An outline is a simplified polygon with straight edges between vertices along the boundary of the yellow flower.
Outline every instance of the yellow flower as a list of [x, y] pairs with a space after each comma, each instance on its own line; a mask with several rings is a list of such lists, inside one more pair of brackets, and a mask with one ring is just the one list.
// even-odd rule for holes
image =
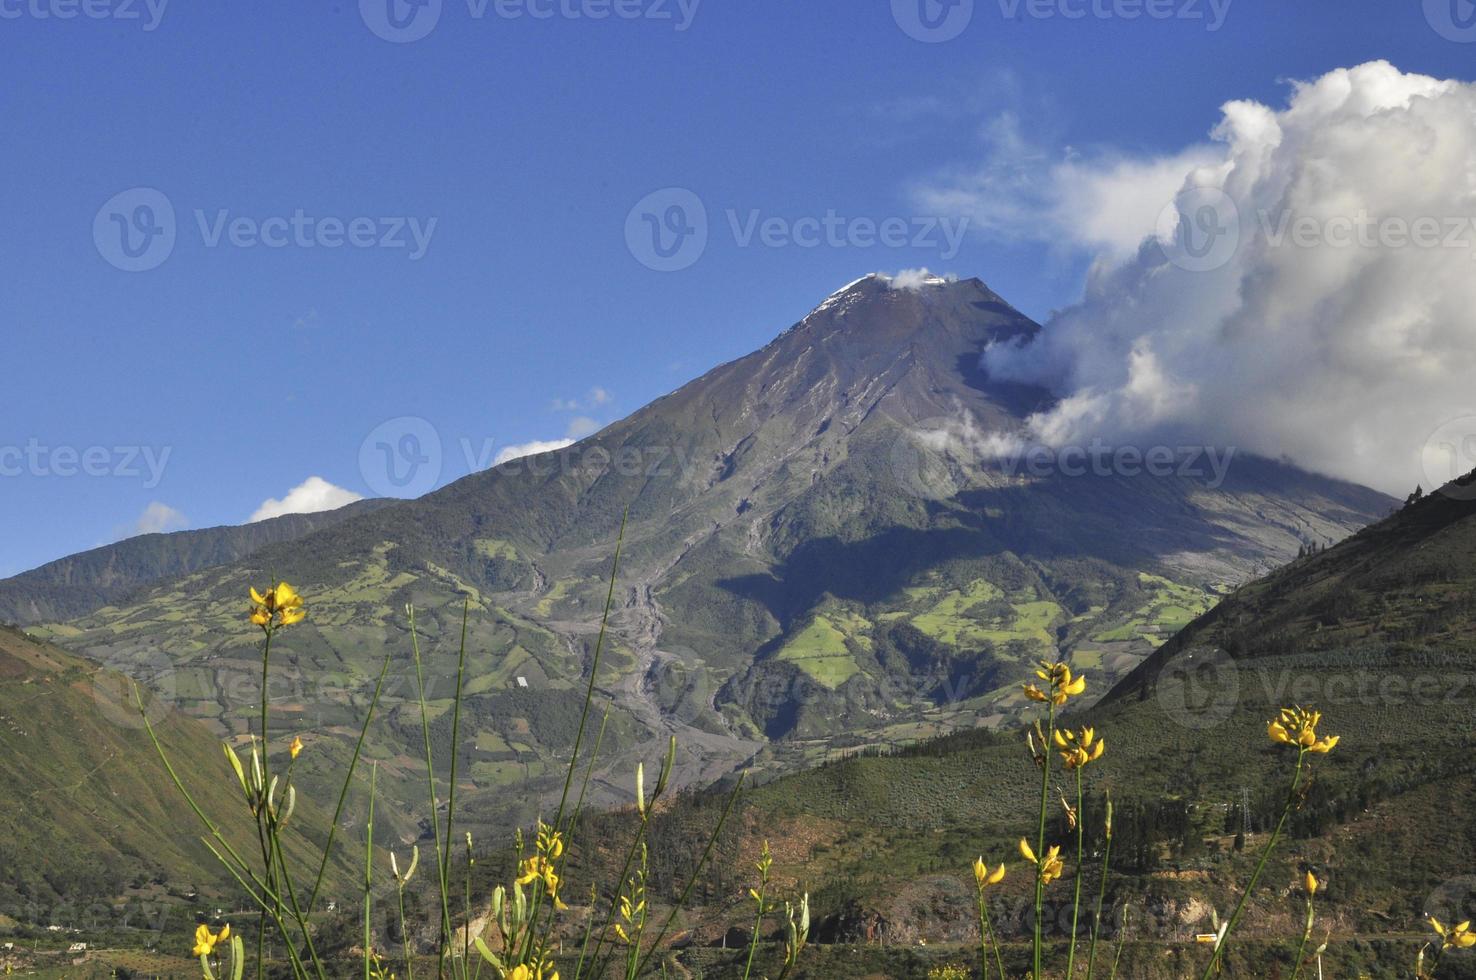
[[291, 744], [289, 750], [291, 759], [295, 760], [299, 755], [303, 748], [303, 743], [300, 736], [295, 736]]
[[552, 860], [556, 860], [561, 857], [564, 851], [564, 844], [562, 834], [550, 828], [546, 825], [540, 824], [536, 842], [537, 850]]
[[557, 909], [562, 910], [568, 908], [559, 897], [560, 878], [550, 860], [542, 855], [537, 855], [523, 860], [520, 869], [520, 875], [516, 881], [518, 885], [525, 886], [535, 881], [541, 881], [548, 895]]
[[1305, 888], [1309, 895], [1315, 895], [1319, 887], [1319, 882], [1311, 871], [1306, 872], [1304, 884]]
[[207, 925], [203, 924], [198, 925], [195, 935], [195, 944], [191, 954], [196, 957], [212, 955], [217, 945], [228, 940], [230, 933], [230, 927], [227, 922], [219, 933], [213, 934]]
[[1074, 770], [1100, 759], [1105, 751], [1105, 740], [1097, 739], [1093, 728], [1085, 727], [1076, 732], [1065, 730], [1056, 730], [1055, 740], [1058, 747], [1064, 750], [1060, 754], [1067, 770]]
[[1039, 876], [1044, 884], [1048, 884], [1055, 879], [1060, 877], [1063, 871], [1063, 863], [1059, 856], [1060, 849], [1058, 845], [1052, 845], [1042, 859], [1038, 858], [1026, 839], [1022, 838], [1019, 844], [1020, 853], [1026, 860], [1037, 866]]
[[1268, 737], [1275, 743], [1297, 746], [1300, 751], [1318, 754], [1327, 754], [1338, 744], [1340, 736], [1319, 737], [1316, 730], [1322, 716], [1320, 712], [1306, 710], [1299, 707], [1281, 709], [1278, 718], [1268, 722], [1267, 729]]
[[1202, 933], [1196, 934], [1195, 939], [1196, 943], [1205, 944], [1217, 943], [1219, 937], [1217, 933]]
[[992, 872], [980, 856], [973, 865], [973, 871], [977, 886], [980, 890], [998, 883], [1002, 880], [1005, 874], [1005, 867], [1003, 862]]
[[301, 596], [287, 582], [279, 582], [276, 587], [268, 589], [264, 595], [253, 587], [248, 588], [252, 605], [249, 612], [250, 621], [269, 632], [279, 626], [289, 626], [302, 621], [306, 615]]
[[1430, 915], [1429, 920], [1432, 927], [1442, 938], [1442, 950], [1454, 948], [1466, 949], [1476, 945], [1476, 933], [1470, 932], [1471, 922], [1468, 920], [1446, 928], [1436, 917]]
[[559, 975], [556, 969], [546, 960], [542, 960], [535, 964], [525, 964], [516, 966], [503, 972], [504, 980], [559, 980]]
[[1033, 701], [1044, 702], [1048, 701], [1057, 706], [1064, 705], [1069, 698], [1082, 694], [1085, 690], [1085, 677], [1074, 677], [1068, 663], [1040, 661], [1040, 669], [1035, 671], [1037, 678], [1048, 683], [1048, 690], [1043, 690], [1033, 682], [1025, 685], [1023, 690], [1026, 697]]

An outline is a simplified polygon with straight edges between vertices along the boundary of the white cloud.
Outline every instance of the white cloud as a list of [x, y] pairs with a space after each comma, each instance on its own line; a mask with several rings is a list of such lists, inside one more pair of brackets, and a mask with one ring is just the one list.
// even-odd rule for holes
[[928, 285], [938, 285], [958, 280], [955, 274], [935, 275], [928, 268], [904, 269], [887, 280], [889, 288], [896, 290], [917, 291]]
[[154, 533], [165, 533], [184, 529], [189, 526], [188, 518], [178, 510], [157, 500], [148, 504], [133, 525], [122, 529], [117, 537], [122, 538]]
[[[1476, 219], [1476, 84], [1438, 80], [1374, 62], [1293, 85], [1286, 106], [1230, 101], [1213, 131], [1215, 145], [1144, 159], [1120, 157], [1058, 162], [1041, 183], [1017, 177], [1032, 195], [1018, 212], [994, 203], [996, 228], [1029, 232], [1035, 220], [1096, 257], [1081, 302], [1053, 317], [1031, 346], [992, 349], [984, 359], [994, 375], [1049, 384], [1064, 398], [1055, 409], [1032, 420], [1035, 437], [1053, 440], [1179, 438], [1255, 452], [1401, 494], [1419, 480], [1428, 488], [1476, 465]], [[1203, 259], [1181, 245], [1180, 221], [1195, 242], [1208, 243], [1200, 229], [1220, 228], [1219, 248]], [[1173, 204], [1157, 235], [1156, 211]]]
[[989, 121], [984, 128], [984, 157], [981, 162], [937, 175], [912, 188], [919, 209], [932, 214], [968, 216], [971, 229], [1008, 241], [1040, 241], [1059, 247], [1092, 249], [1122, 256], [1135, 250], [1144, 237], [1153, 232], [1160, 212], [1182, 184], [1187, 170], [1215, 161], [1219, 152], [1213, 147], [1195, 146], [1163, 158], [1137, 159], [1111, 150], [1079, 151], [1069, 147], [1053, 151], [1024, 135], [1017, 114], [1005, 110]]
[[494, 460], [494, 466], [498, 466], [510, 461], [532, 455], [566, 448], [574, 443], [575, 439], [557, 439], [544, 441], [533, 441], [526, 443], [507, 446], [498, 452]]
[[336, 509], [361, 499], [359, 494], [332, 484], [318, 476], [311, 476], [301, 484], [291, 489], [281, 500], [269, 498], [260, 505], [249, 518], [248, 524], [289, 514], [314, 513]]

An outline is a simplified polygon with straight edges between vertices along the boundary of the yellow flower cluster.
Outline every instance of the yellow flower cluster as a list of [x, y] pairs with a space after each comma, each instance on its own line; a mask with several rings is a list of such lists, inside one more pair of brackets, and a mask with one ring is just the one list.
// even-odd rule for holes
[[1466, 949], [1476, 946], [1476, 933], [1471, 932], [1471, 924], [1469, 920], [1447, 927], [1432, 915], [1429, 919], [1432, 928], [1442, 937], [1442, 950], [1454, 948]]
[[977, 886], [980, 890], [999, 883], [1005, 876], [1005, 865], [1002, 863], [992, 872], [980, 856], [973, 865], [973, 871]]
[[1335, 736], [1319, 738], [1316, 729], [1322, 717], [1320, 712], [1305, 710], [1300, 707], [1282, 708], [1278, 719], [1268, 722], [1268, 736], [1273, 742], [1296, 746], [1302, 751], [1319, 754], [1326, 754], [1336, 746], [1341, 737]]
[[195, 935], [195, 944], [191, 954], [196, 957], [213, 955], [216, 946], [228, 940], [230, 933], [230, 927], [228, 923], [221, 928], [220, 933], [213, 933], [207, 925], [203, 924], [198, 925]]
[[1025, 838], [1021, 838], [1019, 845], [1020, 853], [1026, 860], [1036, 865], [1042, 884], [1048, 884], [1062, 875], [1064, 868], [1063, 863], [1059, 856], [1060, 849], [1059, 845], [1052, 845], [1043, 857], [1038, 858], [1033, 849]]
[[513, 967], [504, 974], [504, 980], [559, 980], [558, 970], [547, 959], [542, 959], [536, 964], [524, 964]]
[[564, 852], [563, 834], [540, 823], [536, 841], [536, 854], [521, 861], [520, 875], [516, 882], [521, 887], [540, 880], [547, 895], [557, 908], [561, 910], [568, 908], [559, 897], [560, 878], [556, 869], [556, 863]]
[[1084, 727], [1077, 732], [1066, 730], [1057, 730], [1054, 734], [1054, 741], [1060, 753], [1064, 765], [1067, 770], [1075, 770], [1101, 758], [1105, 751], [1105, 740], [1096, 738], [1094, 728]]
[[1043, 690], [1033, 682], [1025, 684], [1024, 693], [1030, 700], [1044, 703], [1049, 702], [1057, 706], [1064, 705], [1070, 697], [1081, 695], [1085, 690], [1085, 676], [1074, 677], [1068, 664], [1061, 662], [1052, 663], [1042, 660], [1035, 676], [1047, 683], [1047, 688]]
[[302, 621], [306, 615], [301, 596], [285, 581], [261, 594], [253, 587], [249, 589], [252, 604], [249, 611], [250, 621], [268, 632], [282, 626], [290, 626]]

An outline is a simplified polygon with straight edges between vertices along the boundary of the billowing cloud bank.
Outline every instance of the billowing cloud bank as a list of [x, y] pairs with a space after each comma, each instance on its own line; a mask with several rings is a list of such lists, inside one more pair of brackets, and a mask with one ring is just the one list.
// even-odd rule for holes
[[[1157, 230], [1129, 255], [1101, 249], [1081, 303], [1054, 316], [1035, 343], [1025, 348], [992, 348], [984, 360], [995, 375], [1047, 383], [1064, 397], [1056, 408], [1031, 420], [1037, 438], [1056, 445], [1093, 439], [1168, 438], [1237, 447], [1403, 495], [1419, 480], [1428, 488], [1476, 465], [1476, 84], [1437, 80], [1376, 61], [1295, 85], [1282, 109], [1244, 100], [1225, 104], [1208, 158], [1201, 147], [1164, 159], [1112, 164], [1118, 171], [1159, 175], [1169, 161], [1188, 161]], [[1092, 198], [1100, 182], [1085, 185], [1082, 244], [1113, 238]], [[1072, 199], [1069, 186], [1055, 186], [1052, 208]], [[1135, 212], [1122, 220], [1153, 227], [1153, 216]]]

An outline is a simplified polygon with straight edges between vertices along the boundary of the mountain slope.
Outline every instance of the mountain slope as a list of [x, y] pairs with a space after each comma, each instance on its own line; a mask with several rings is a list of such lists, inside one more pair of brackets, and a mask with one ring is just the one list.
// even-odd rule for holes
[[0, 623], [23, 625], [72, 619], [123, 601], [129, 594], [151, 584], [191, 572], [237, 561], [269, 544], [295, 540], [311, 532], [389, 505], [392, 501], [374, 500], [358, 502], [329, 512], [287, 515], [242, 526], [227, 526], [164, 534], [146, 534], [51, 562], [0, 582]]
[[[1342, 736], [1333, 753], [1312, 759], [1312, 777], [1241, 929], [1246, 938], [1284, 943], [1300, 929], [1300, 875], [1312, 869], [1319, 879], [1318, 918], [1331, 932], [1330, 975], [1407, 976], [1429, 913], [1451, 922], [1476, 915], [1476, 885], [1463, 858], [1476, 843], [1476, 554], [1476, 473], [1449, 493], [1430, 495], [1334, 546], [1243, 586], [1182, 630], [1095, 706], [1068, 716], [1069, 726], [1090, 725], [1107, 741], [1106, 756], [1087, 770], [1088, 848], [1098, 855], [1103, 789], [1117, 803], [1108, 922], [1131, 905], [1134, 943], [1123, 963], [1126, 975], [1152, 977], [1196, 975], [1193, 934], [1209, 930], [1211, 907], [1223, 915], [1248, 877], [1282, 806], [1291, 759], [1266, 738], [1266, 723], [1281, 706], [1299, 703], [1323, 711], [1322, 733]], [[741, 867], [763, 838], [788, 841], [774, 871], [781, 884], [812, 892], [815, 920], [836, 939], [929, 945], [977, 941], [969, 865], [978, 853], [1011, 866], [996, 899], [1007, 909], [1030, 908], [1032, 880], [1013, 857], [1019, 836], [1033, 832], [1040, 777], [1018, 732], [968, 732], [880, 756], [856, 757], [774, 781], [749, 795], [720, 851], [719, 867]], [[651, 838], [653, 852], [710, 819], [713, 796], [681, 800], [661, 816]], [[1007, 940], [1024, 941], [1030, 920], [1018, 914], [995, 920]], [[1266, 976], [1289, 954], [1259, 948], [1250, 971]], [[1470, 957], [1451, 956], [1440, 972], [1458, 976], [1476, 967]], [[702, 894], [732, 894], [714, 871]], [[1071, 862], [1054, 900], [1070, 902]], [[716, 923], [728, 899], [697, 911]], [[1053, 812], [1051, 837], [1069, 834]], [[1250, 826], [1242, 849], [1235, 835]]]
[[[1038, 328], [976, 279], [903, 288], [873, 275], [845, 287], [763, 349], [715, 370], [567, 450], [508, 463], [430, 494], [152, 587], [127, 604], [45, 627], [56, 641], [117, 666], [167, 657], [188, 710], [239, 733], [248, 722], [226, 693], [247, 687], [257, 657], [240, 615], [243, 590], [272, 570], [302, 587], [313, 613], [289, 638], [279, 724], [344, 731], [351, 692], [361, 690], [388, 649], [402, 682], [409, 649], [404, 603], [415, 602], [437, 711], [448, 704], [463, 596], [470, 602], [467, 769], [485, 810], [532, 810], [573, 739], [573, 712], [589, 668], [616, 530], [629, 511], [613, 635], [599, 680], [602, 702], [613, 706], [607, 757], [658, 752], [669, 732], [680, 736], [682, 782], [716, 779], [739, 763], [785, 767], [823, 757], [841, 744], [901, 740], [982, 723], [1003, 723], [1023, 707], [1015, 682], [1032, 658], [1057, 647], [1102, 676], [1123, 673], [1232, 585], [1291, 557], [1305, 542], [1337, 540], [1388, 508], [1385, 496], [1266, 461], [1235, 456], [1228, 468], [1153, 473], [1119, 459], [1098, 471], [1001, 458], [991, 448], [1019, 437], [1026, 414], [1051, 402], [1047, 391], [992, 381], [978, 366], [986, 344], [1031, 336]], [[390, 689], [384, 726], [373, 733], [388, 794], [415, 791], [399, 746], [418, 736], [403, 682]], [[600, 774], [612, 798], [627, 793], [629, 761]]]
[[[71, 926], [79, 915], [97, 927], [98, 908], [113, 909], [113, 898], [155, 907], [180, 903], [197, 890], [226, 895], [230, 881], [189, 823], [184, 801], [168, 778], [133, 703], [129, 679], [12, 629], [0, 626], [0, 786], [5, 787], [6, 805], [0, 808], [0, 910], [25, 924]], [[151, 701], [150, 718], [173, 765], [202, 805], [242, 845], [248, 839], [242, 797], [223, 759], [218, 738], [198, 722], [182, 716], [161, 700]], [[305, 799], [299, 826], [316, 830], [327, 822], [322, 810]], [[343, 885], [342, 865], [335, 863], [331, 881]]]

